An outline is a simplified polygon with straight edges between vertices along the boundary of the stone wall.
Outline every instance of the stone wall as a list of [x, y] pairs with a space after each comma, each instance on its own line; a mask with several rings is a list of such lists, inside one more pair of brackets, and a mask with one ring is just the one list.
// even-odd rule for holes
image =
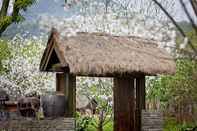
[[163, 118], [163, 114], [161, 112], [155, 111], [142, 111], [142, 131], [163, 131], [163, 125], [164, 123]]
[[[15, 119], [4, 121], [0, 121], [0, 131], [75, 131], [75, 119], [73, 118], [60, 118], [52, 119], [36, 120], [24, 118], [16, 118], [15, 116]], [[142, 111], [142, 131], [163, 131], [163, 115], [161, 112], [153, 111]]]
[[24, 119], [19, 119], [4, 121], [0, 121], [0, 131], [75, 131], [75, 122], [74, 118], [63, 118], [51, 119], [39, 120], [35, 120], [23, 118]]

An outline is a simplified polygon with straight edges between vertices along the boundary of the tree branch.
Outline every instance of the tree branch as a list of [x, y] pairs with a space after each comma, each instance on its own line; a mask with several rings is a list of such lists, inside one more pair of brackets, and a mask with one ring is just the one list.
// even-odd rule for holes
[[10, 0], [3, 0], [3, 1], [0, 13], [0, 19], [1, 19], [6, 16], [7, 16], [7, 13], [9, 5]]
[[191, 4], [194, 12], [197, 18], [197, 1], [195, 0], [190, 0], [190, 4]]
[[194, 21], [188, 11], [188, 10], [185, 5], [183, 1], [184, 0], [179, 0], [183, 9], [187, 16], [187, 17], [190, 21], [192, 25], [192, 26], [194, 29], [197, 35], [197, 27]]
[[[175, 20], [168, 12], [157, 0], [152, 0], [155, 4], [159, 6], [159, 7], [165, 14], [172, 22], [181, 34], [183, 37], [187, 37], [183, 30], [178, 24]], [[191, 48], [194, 52], [197, 57], [197, 50], [192, 43], [190, 39], [188, 39], [188, 43]]]
[[19, 15], [20, 8], [17, 6], [17, 1], [19, 0], [15, 0], [14, 7], [13, 7], [12, 20], [13, 22], [17, 22], [18, 21], [17, 18]]

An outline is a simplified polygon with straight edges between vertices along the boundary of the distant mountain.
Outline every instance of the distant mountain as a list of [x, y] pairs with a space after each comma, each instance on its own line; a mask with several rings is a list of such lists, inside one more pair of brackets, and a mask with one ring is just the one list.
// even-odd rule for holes
[[178, 23], [182, 29], [186, 32], [189, 32], [193, 29], [191, 24], [190, 23], [186, 21], [183, 21]]

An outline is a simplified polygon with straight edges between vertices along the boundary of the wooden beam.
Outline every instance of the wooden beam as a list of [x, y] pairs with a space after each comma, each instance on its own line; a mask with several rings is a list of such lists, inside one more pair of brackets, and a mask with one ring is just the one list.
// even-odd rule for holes
[[[54, 41], [52, 41], [51, 40], [50, 45], [47, 46], [47, 51], [46, 49], [47, 53], [46, 51], [47, 54], [44, 54], [43, 58], [44, 56], [43, 60], [44, 58], [43, 63], [41, 63], [42, 65], [41, 64], [42, 68], [41, 66], [42, 70], [46, 70], [47, 66], [53, 51], [54, 45]], [[49, 46], [51, 47], [48, 47]]]
[[48, 63], [47, 64], [47, 60], [48, 60], [50, 56], [49, 56], [52, 51], [54, 47], [55, 42], [58, 42], [56, 40], [56, 36], [57, 38], [59, 34], [58, 33], [56, 29], [54, 28], [52, 28], [51, 33], [48, 40], [46, 49], [45, 50], [41, 59], [40, 68], [41, 71], [45, 71]]
[[144, 108], [145, 110], [145, 76], [141, 76], [141, 77], [136, 78], [136, 107], [135, 122], [135, 127], [137, 131], [141, 131], [141, 113]]
[[66, 105], [66, 111], [65, 116], [68, 117], [75, 117], [76, 105], [76, 76], [68, 74], [69, 73], [57, 73], [56, 76], [56, 91], [59, 93], [64, 94], [67, 102]]
[[114, 131], [134, 131], [134, 80], [133, 78], [125, 77], [118, 77], [114, 78], [114, 89], [113, 87], [114, 93]]

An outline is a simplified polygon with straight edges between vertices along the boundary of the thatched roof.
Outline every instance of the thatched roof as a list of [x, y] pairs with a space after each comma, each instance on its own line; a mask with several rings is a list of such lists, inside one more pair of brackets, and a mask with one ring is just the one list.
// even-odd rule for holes
[[74, 75], [97, 76], [110, 76], [129, 74], [143, 74], [147, 75], [168, 74], [175, 74], [175, 63], [172, 57], [165, 51], [157, 47], [156, 42], [146, 40], [141, 38], [134, 37], [114, 36], [108, 34], [98, 33], [78, 33], [74, 36], [60, 38], [60, 35], [54, 30], [49, 38], [49, 40], [42, 59], [41, 61], [40, 70], [43, 71], [60, 71], [60, 70], [69, 72]]

